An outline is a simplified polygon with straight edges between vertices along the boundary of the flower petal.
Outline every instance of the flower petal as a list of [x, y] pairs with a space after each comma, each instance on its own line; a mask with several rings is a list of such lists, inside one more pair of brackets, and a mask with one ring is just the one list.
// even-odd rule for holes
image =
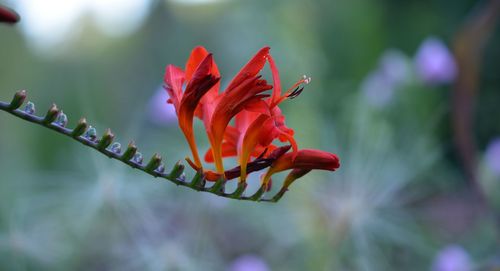
[[165, 85], [164, 86], [170, 98], [168, 102], [172, 102], [177, 111], [179, 110], [180, 102], [182, 98], [182, 85], [184, 81], [184, 72], [180, 68], [173, 65], [167, 65], [164, 80]]
[[224, 92], [215, 109], [210, 121], [210, 127], [211, 142], [214, 153], [215, 161], [215, 165], [218, 173], [224, 172], [221, 154], [221, 145], [226, 128], [233, 117], [244, 109], [244, 107], [248, 104], [267, 97], [266, 94], [258, 94], [272, 88], [265, 80], [261, 80], [255, 76], [255, 77], [246, 79], [231, 92]]
[[316, 169], [334, 171], [339, 168], [340, 164], [339, 158], [334, 154], [325, 151], [310, 149], [303, 149], [298, 151], [297, 156], [293, 160], [292, 157], [293, 153], [289, 153], [282, 156], [273, 164], [274, 171], [281, 171], [294, 168], [295, 169]]
[[209, 53], [205, 48], [201, 46], [197, 46], [192, 50], [187, 62], [186, 61], [185, 74], [186, 81], [190, 81], [194, 73], [200, 64], [209, 54]]
[[302, 149], [296, 153], [287, 153], [283, 155], [274, 162], [268, 170], [262, 181], [264, 185], [268, 182], [273, 174], [279, 172], [284, 171], [290, 169], [307, 170], [311, 170], [315, 169], [324, 170], [334, 171], [340, 167], [340, 162], [338, 157], [334, 154], [327, 152], [319, 150], [309, 149]]
[[[202, 61], [210, 54], [205, 48], [201, 46], [196, 46], [192, 51], [188, 60], [186, 64], [185, 74], [186, 81], [189, 82], [192, 78], [194, 73]], [[204, 114], [208, 114], [211, 115], [211, 112], [207, 112], [207, 110], [202, 107], [210, 106], [211, 101], [217, 97], [220, 85], [220, 81], [207, 92], [200, 102], [201, 106], [196, 109], [195, 115], [203, 120], [204, 118]], [[216, 77], [220, 77], [220, 73], [217, 65], [213, 61], [211, 68], [211, 74]]]
[[[227, 143], [229, 142], [224, 142], [222, 145], [222, 156], [223, 158], [228, 157], [233, 157], [237, 155], [237, 149], [235, 144]], [[214, 157], [213, 152], [211, 148], [209, 148], [205, 154], [204, 159], [207, 163], [213, 163], [214, 161]]]
[[271, 55], [269, 54], [267, 59], [269, 63], [271, 71], [272, 71], [273, 83], [273, 93], [271, 99], [271, 104], [277, 104], [276, 100], [277, 101], [280, 99], [281, 95], [281, 85], [278, 68], [277, 67]]
[[198, 66], [187, 86], [181, 101], [178, 112], [179, 125], [185, 136], [189, 144], [193, 154], [194, 162], [197, 166], [201, 168], [201, 161], [199, 157], [194, 137], [193, 124], [194, 113], [202, 97], [219, 81], [220, 77], [216, 77], [211, 74], [211, 71], [213, 62], [212, 55], [208, 54], [205, 58]]
[[229, 84], [226, 91], [231, 91], [241, 84], [246, 80], [255, 76], [262, 70], [266, 62], [269, 53], [270, 47], [262, 47], [249, 61], [237, 74], [232, 80]]
[[262, 129], [264, 123], [270, 119], [270, 116], [265, 115], [261, 115], [255, 119], [249, 126], [246, 130], [242, 141], [242, 145], [239, 151], [239, 161], [241, 168], [241, 181], [244, 182], [246, 178], [246, 174], [247, 164], [253, 151], [256, 147], [259, 141], [260, 135], [268, 133], [268, 131]]
[[20, 19], [19, 15], [14, 11], [6, 7], [0, 5], [0, 22], [8, 23], [10, 24], [17, 23]]

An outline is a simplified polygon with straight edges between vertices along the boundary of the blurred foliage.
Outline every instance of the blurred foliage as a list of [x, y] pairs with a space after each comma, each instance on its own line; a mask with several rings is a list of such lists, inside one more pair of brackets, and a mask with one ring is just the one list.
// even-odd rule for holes
[[[70, 127], [83, 115], [101, 132], [111, 127], [122, 144], [134, 139], [146, 157], [159, 150], [169, 166], [190, 153], [176, 124], [153, 125], [149, 109], [150, 99], [161, 85], [165, 66], [170, 63], [182, 66], [193, 46], [202, 45], [213, 52], [226, 84], [252, 54], [265, 45], [269, 45], [280, 69], [285, 88], [305, 73], [314, 79], [301, 96], [284, 104], [288, 125], [294, 128], [300, 147], [322, 149], [339, 154], [342, 167], [333, 174], [313, 173], [298, 181], [279, 204], [264, 204], [233, 201], [195, 192], [156, 180], [110, 160], [50, 131], [24, 123], [6, 114], [0, 114], [0, 270], [235, 270], [231, 264], [242, 255], [257, 255], [273, 270], [435, 270], [438, 251], [450, 244], [457, 244], [467, 252], [474, 267], [492, 270], [499, 257], [499, 217], [500, 178], [481, 164], [482, 180], [494, 207], [486, 207], [467, 183], [454, 149], [450, 118], [452, 85], [430, 85], [418, 80], [412, 67], [409, 81], [397, 89], [391, 102], [381, 108], [369, 104], [360, 90], [361, 81], [376, 67], [380, 57], [388, 48], [396, 48], [408, 56], [409, 66], [421, 42], [429, 36], [438, 36], [451, 48], [454, 36], [479, 3], [471, 0], [382, 1], [362, 0], [347, 1], [313, 0], [249, 1], [228, 0], [211, 3], [190, 5], [167, 1], [153, 1], [147, 19], [139, 29], [128, 36], [116, 37], [105, 36], [87, 17], [80, 21], [81, 30], [63, 42], [42, 50], [17, 27], [0, 25], [0, 100], [7, 101], [16, 90], [27, 89], [39, 112], [43, 112], [55, 101], [69, 117]], [[500, 30], [497, 26], [483, 52], [474, 130], [480, 155], [492, 137], [500, 137], [500, 90]]]

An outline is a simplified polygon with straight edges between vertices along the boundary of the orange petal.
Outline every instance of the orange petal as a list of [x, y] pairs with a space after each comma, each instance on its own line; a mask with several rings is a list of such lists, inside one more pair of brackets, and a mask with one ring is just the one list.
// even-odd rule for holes
[[224, 92], [219, 101], [210, 120], [210, 127], [211, 142], [214, 153], [217, 172], [222, 173], [224, 172], [221, 154], [221, 145], [226, 128], [233, 117], [244, 109], [245, 105], [264, 98], [268, 96], [264, 94], [258, 94], [273, 87], [269, 85], [264, 80], [260, 80], [259, 77], [253, 77], [245, 80], [232, 91], [230, 92]]
[[178, 112], [179, 125], [185, 136], [192, 152], [195, 164], [201, 168], [201, 162], [198, 153], [194, 137], [193, 128], [193, 123], [194, 113], [202, 97], [219, 81], [220, 77], [215, 77], [211, 74], [211, 70], [213, 62], [212, 55], [208, 54], [205, 58], [198, 66], [187, 86], [181, 101]]
[[236, 146], [240, 136], [240, 133], [238, 129], [232, 126], [227, 126], [225, 132], [224, 137], [224, 141], [234, 145], [235, 146]]
[[253, 121], [246, 131], [244, 135], [243, 142], [241, 147], [239, 161], [241, 168], [241, 179], [243, 182], [246, 178], [246, 174], [247, 164], [253, 151], [257, 145], [259, 141], [259, 137], [261, 133], [265, 134], [269, 132], [262, 129], [264, 123], [270, 119], [270, 116], [265, 115], [261, 115]]
[[[237, 145], [225, 142], [222, 145], [222, 157], [232, 157], [237, 155], [237, 151], [236, 146]], [[213, 152], [211, 148], [209, 148], [205, 154], [204, 159], [207, 163], [213, 163], [214, 161], [214, 157]]]
[[227, 91], [231, 91], [246, 80], [255, 76], [262, 70], [266, 62], [267, 57], [269, 54], [270, 47], [262, 47], [249, 61], [238, 73], [232, 80], [227, 87]]

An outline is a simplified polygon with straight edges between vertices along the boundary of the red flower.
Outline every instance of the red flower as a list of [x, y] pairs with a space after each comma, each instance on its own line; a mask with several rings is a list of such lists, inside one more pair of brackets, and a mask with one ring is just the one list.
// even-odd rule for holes
[[14, 11], [5, 7], [0, 5], [0, 22], [12, 24], [18, 22], [19, 20], [20, 19], [18, 14]]
[[[194, 162], [200, 169], [202, 166], [201, 161], [199, 157], [194, 136], [193, 127], [193, 120], [196, 110], [204, 95], [212, 89], [217, 90], [220, 78], [218, 70], [213, 60], [212, 55], [207, 53], [205, 49], [201, 47], [197, 47], [193, 51], [187, 63], [185, 72], [181, 69], [172, 65], [167, 66], [164, 79], [165, 83], [165, 87], [170, 97], [168, 102], [174, 104], [179, 121], [179, 125], [187, 140], [193, 155]], [[186, 82], [185, 91], [182, 91], [184, 82]]]
[[285, 180], [285, 185], [287, 186], [292, 183], [295, 179], [299, 178], [306, 174], [310, 171], [315, 169], [322, 170], [334, 171], [340, 167], [340, 161], [337, 155], [327, 152], [319, 150], [307, 149], [303, 149], [298, 151], [295, 158], [293, 158], [293, 153], [288, 153], [283, 155], [273, 162], [266, 173], [262, 180], [264, 187], [267, 187], [267, 183], [271, 180], [271, 176], [276, 173], [279, 172], [292, 169], [292, 171]]
[[[278, 70], [269, 52], [269, 47], [264, 47], [256, 54], [229, 85], [228, 90], [236, 84], [244, 80], [242, 74], [248, 76], [255, 76], [263, 68], [266, 61], [270, 64], [273, 76], [273, 92], [271, 97], [265, 100], [261, 99], [267, 96], [261, 95], [256, 95], [253, 102], [248, 103], [235, 117], [236, 127], [227, 126], [229, 120], [234, 116], [223, 112], [219, 111], [220, 115], [227, 116], [222, 126], [226, 126], [223, 141], [220, 136], [215, 138], [215, 142], [212, 146], [219, 147], [218, 154], [213, 149], [209, 149], [205, 157], [206, 162], [215, 162], [216, 164], [222, 164], [222, 157], [238, 156], [241, 167], [241, 181], [244, 181], [246, 177], [246, 165], [249, 161], [251, 157], [258, 157], [265, 149], [269, 152], [277, 147], [271, 144], [276, 138], [281, 141], [290, 143], [295, 153], [298, 151], [298, 147], [293, 137], [294, 131], [285, 125], [285, 118], [282, 114], [278, 106], [283, 101], [289, 97], [293, 98], [300, 94], [302, 89], [297, 88], [300, 84], [308, 83], [310, 79], [306, 78], [301, 79], [290, 89], [282, 96], [281, 91], [280, 80]], [[222, 172], [219, 168], [218, 172]]]
[[[187, 158], [190, 165], [197, 170], [203, 170], [207, 179], [214, 182], [222, 176], [227, 180], [239, 177], [244, 188], [247, 174], [269, 167], [262, 183], [268, 188], [272, 174], [284, 170], [293, 169], [286, 181], [288, 183], [314, 169], [335, 170], [339, 165], [338, 159], [334, 154], [313, 150], [300, 150], [293, 136], [294, 132], [285, 125], [285, 118], [278, 106], [282, 102], [288, 98], [294, 98], [302, 92], [300, 85], [309, 83], [309, 79], [304, 77], [282, 95], [278, 70], [269, 52], [269, 46], [259, 50], [231, 81], [226, 89], [219, 93], [219, 72], [210, 54], [202, 47], [197, 47], [192, 52], [187, 62], [185, 71], [170, 65], [166, 68], [165, 81], [166, 89], [170, 97], [169, 102], [175, 106], [181, 129], [185, 135], [193, 155], [194, 162]], [[211, 147], [205, 155], [205, 161], [215, 163], [216, 171], [204, 170], [200, 161], [193, 132], [193, 119], [195, 115], [203, 121]], [[223, 157], [238, 156], [239, 167], [224, 171]], [[272, 70], [273, 85], [269, 85], [259, 74], [267, 62]], [[277, 139], [282, 142], [290, 142], [289, 146], [277, 147], [272, 143]], [[273, 88], [271, 95], [264, 93]], [[229, 125], [234, 118], [234, 126]], [[294, 149], [291, 153], [287, 153], [290, 148]], [[186, 85], [183, 93], [184, 80]]]
[[222, 160], [223, 156], [222, 147], [225, 133], [231, 119], [244, 110], [251, 110], [258, 107], [265, 112], [267, 109], [263, 100], [267, 95], [261, 93], [273, 88], [257, 74], [264, 68], [269, 51], [269, 47], [264, 47], [245, 65], [229, 84], [225, 91], [218, 98], [217, 103], [210, 118], [208, 130], [211, 143], [214, 160], [217, 172], [221, 174], [225, 173]]

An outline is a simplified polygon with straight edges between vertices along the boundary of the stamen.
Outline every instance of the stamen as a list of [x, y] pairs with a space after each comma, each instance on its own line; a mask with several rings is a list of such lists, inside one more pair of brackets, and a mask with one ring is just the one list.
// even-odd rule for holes
[[291, 99], [293, 99], [300, 95], [304, 89], [304, 87], [297, 87], [294, 91], [289, 94], [288, 95], [287, 97]]
[[301, 94], [304, 89], [303, 85], [301, 88], [300, 86], [304, 84], [305, 85], [309, 84], [311, 82], [311, 78], [305, 75], [303, 75], [301, 79], [295, 83], [292, 87], [287, 90], [284, 96], [285, 97], [287, 97], [291, 99], [295, 98]]

